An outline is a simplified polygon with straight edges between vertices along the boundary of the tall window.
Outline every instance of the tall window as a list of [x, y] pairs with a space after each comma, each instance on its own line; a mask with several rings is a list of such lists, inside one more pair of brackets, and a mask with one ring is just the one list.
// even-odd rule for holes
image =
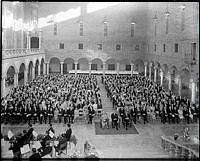
[[163, 44], [163, 52], [167, 51], [166, 50], [166, 46], [167, 45]]
[[175, 53], [178, 53], [178, 43], [175, 43]]
[[135, 23], [131, 23], [131, 37], [134, 37], [134, 27]]
[[84, 44], [80, 43], [79, 42], [78, 49], [83, 49], [83, 45]]
[[108, 24], [107, 19], [108, 18], [104, 17], [104, 23], [103, 21], [104, 25], [104, 37], [107, 37], [108, 35], [108, 27], [107, 22]]
[[156, 43], [154, 46], [154, 50], [156, 53]]
[[97, 44], [97, 48], [98, 50], [102, 50], [102, 44]]
[[58, 24], [54, 23], [54, 35], [57, 35], [57, 25]]
[[61, 49], [64, 49], [64, 43], [60, 43], [59, 47], [60, 46], [59, 48]]
[[83, 21], [80, 21], [80, 36], [83, 36]]
[[116, 45], [116, 50], [121, 50], [121, 45], [119, 44]]
[[191, 48], [192, 52], [191, 50], [192, 54], [192, 59], [195, 60], [196, 60], [196, 43], [192, 43], [191, 46]]

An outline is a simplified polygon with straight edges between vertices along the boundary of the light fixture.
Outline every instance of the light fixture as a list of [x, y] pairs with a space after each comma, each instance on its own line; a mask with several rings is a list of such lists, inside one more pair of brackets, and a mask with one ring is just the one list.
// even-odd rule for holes
[[136, 23], [135, 22], [131, 22], [131, 25], [135, 25]]
[[158, 18], [156, 14], [155, 14], [153, 18], [152, 18], [154, 22], [157, 22], [158, 20]]
[[170, 13], [167, 9], [165, 13], [164, 13], [166, 17], [167, 15], [167, 18], [170, 14]]

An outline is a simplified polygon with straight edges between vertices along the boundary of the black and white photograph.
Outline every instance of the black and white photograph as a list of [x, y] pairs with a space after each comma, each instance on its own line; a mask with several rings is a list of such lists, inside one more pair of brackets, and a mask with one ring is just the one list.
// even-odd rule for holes
[[190, 159], [194, 160], [199, 159], [199, 2], [184, 1], [180, 2], [95, 2], [5, 1], [1, 1], [2, 52], [1, 69], [1, 160], [20, 160], [39, 161], [47, 159], [57, 160], [76, 159], [90, 159], [95, 160], [112, 159], [143, 160], [165, 159], [169, 160], [174, 159]]

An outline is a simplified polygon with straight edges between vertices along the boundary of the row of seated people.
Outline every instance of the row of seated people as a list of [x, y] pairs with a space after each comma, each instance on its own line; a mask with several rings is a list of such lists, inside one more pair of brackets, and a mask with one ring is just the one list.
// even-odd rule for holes
[[10, 90], [9, 94], [1, 99], [1, 121], [4, 123], [20, 123], [22, 122], [27, 123], [31, 123], [30, 121], [42, 123], [51, 123], [53, 119], [60, 122], [64, 120], [65, 123], [69, 122], [73, 122], [75, 110], [83, 109], [87, 109], [88, 114], [89, 113], [94, 110], [102, 109], [102, 104], [100, 94], [98, 93], [99, 89], [97, 82], [96, 76], [82, 75], [72, 75], [68, 74], [66, 75], [50, 75], [40, 76], [28, 84], [23, 86], [16, 87]]
[[[23, 158], [23, 154], [21, 150], [21, 148], [25, 145], [29, 145], [27, 146], [32, 147], [32, 152], [28, 152], [32, 154], [30, 156], [29, 154], [29, 159], [32, 160], [42, 160], [40, 159], [48, 155], [50, 155], [52, 156], [53, 151], [53, 147], [55, 149], [55, 153], [59, 154], [58, 155], [62, 153], [63, 150], [67, 148], [68, 142], [73, 141], [71, 140], [72, 136], [72, 132], [71, 125], [69, 124], [67, 124], [67, 128], [65, 132], [64, 133], [59, 135], [58, 140], [58, 144], [56, 145], [51, 145], [50, 143], [52, 140], [55, 140], [55, 135], [54, 138], [49, 136], [50, 130], [51, 132], [51, 133], [55, 134], [55, 130], [53, 128], [51, 123], [49, 127], [46, 131], [45, 134], [39, 134], [37, 138], [35, 137], [33, 133], [34, 129], [32, 128], [32, 124], [29, 124], [29, 126], [28, 133], [25, 129], [23, 132], [13, 136], [13, 137], [9, 139], [10, 145], [9, 149], [7, 150], [12, 150], [13, 152], [14, 159], [18, 159]], [[41, 146], [39, 148], [35, 147], [32, 145], [34, 140], [36, 140], [39, 139], [38, 141], [39, 141]]]
[[108, 75], [103, 77], [102, 76], [102, 81], [105, 85], [105, 88], [107, 92], [107, 97], [111, 97], [110, 98], [113, 104], [113, 109], [119, 109], [119, 114], [121, 117], [124, 113], [124, 111], [128, 111], [128, 112], [133, 119], [136, 124], [136, 119], [140, 117], [144, 118], [144, 124], [147, 120], [148, 116], [150, 116], [151, 120], [155, 120], [160, 118], [162, 123], [178, 123], [183, 121], [181, 120], [187, 121], [187, 123], [193, 122], [197, 122], [197, 118], [199, 117], [199, 106], [196, 104], [192, 104], [189, 100], [185, 98], [181, 98], [181, 96], [174, 95], [171, 91], [167, 92], [163, 89], [163, 87], [157, 84], [142, 76], [137, 75], [129, 76], [122, 76]]

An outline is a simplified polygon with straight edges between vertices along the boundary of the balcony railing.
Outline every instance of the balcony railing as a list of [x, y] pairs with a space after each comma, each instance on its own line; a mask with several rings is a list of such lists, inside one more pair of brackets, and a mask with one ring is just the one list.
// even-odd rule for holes
[[192, 53], [185, 53], [183, 56], [182, 61], [183, 59], [184, 63], [191, 65], [196, 65], [197, 60], [195, 59], [194, 58]]
[[6, 59], [20, 56], [25, 56], [34, 54], [39, 53], [45, 52], [42, 50], [37, 48], [33, 48], [31, 49], [6, 49], [2, 50], [2, 59]]

